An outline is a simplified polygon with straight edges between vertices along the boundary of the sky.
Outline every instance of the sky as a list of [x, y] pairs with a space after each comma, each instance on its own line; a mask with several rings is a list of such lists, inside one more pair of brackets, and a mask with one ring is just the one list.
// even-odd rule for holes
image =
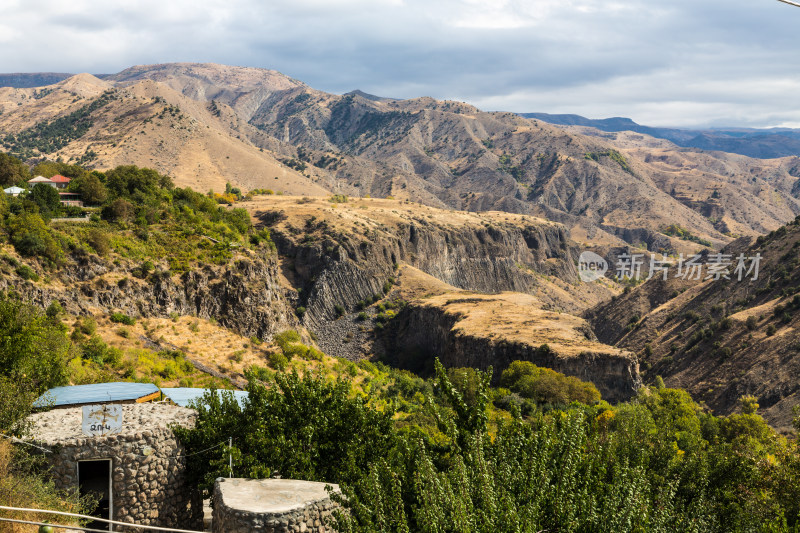
[[464, 101], [490, 111], [573, 113], [595, 118], [626, 116], [646, 125], [687, 127], [772, 126], [800, 127], [800, 8], [772, 0], [119, 0], [0, 0], [0, 72], [67, 72], [114, 73], [133, 65], [183, 61], [208, 62], [275, 69], [325, 92], [342, 93], [355, 89], [396, 99], [423, 96]]

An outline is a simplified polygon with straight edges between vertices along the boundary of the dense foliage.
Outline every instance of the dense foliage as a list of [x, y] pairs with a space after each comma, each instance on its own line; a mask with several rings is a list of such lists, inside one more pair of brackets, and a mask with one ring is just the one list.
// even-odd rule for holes
[[[93, 509], [95, 503], [88, 498], [79, 498], [78, 494], [57, 490], [47, 474], [47, 470], [41, 456], [28, 453], [32, 449], [25, 446], [12, 447], [12, 436], [24, 436], [28, 428], [25, 422], [37, 397], [48, 388], [65, 384], [67, 359], [71, 351], [71, 344], [59, 322], [37, 308], [5, 295], [0, 295], [0, 438], [0, 505], [17, 507], [49, 509], [77, 513], [84, 513]], [[41, 520], [43, 516], [19, 512], [4, 512], [4, 516], [17, 519]], [[6, 523], [0, 527], [1, 531], [22, 531]]]
[[[47, 269], [60, 266], [68, 254], [84, 255], [93, 252], [103, 256], [113, 252], [132, 261], [150, 262], [151, 266], [143, 277], [153, 271], [152, 261], [167, 260], [171, 273], [182, 273], [198, 262], [223, 264], [232, 258], [236, 248], [246, 247], [271, 251], [272, 243], [268, 231], [253, 229], [249, 215], [244, 209], [223, 207], [211, 196], [175, 187], [170, 178], [155, 171], [134, 166], [121, 166], [104, 173], [87, 171], [78, 166], [61, 163], [43, 162], [33, 169], [46, 175], [61, 174], [72, 178], [68, 190], [81, 194], [86, 205], [93, 207], [86, 211], [76, 207], [61, 207], [56, 190], [46, 185], [36, 185], [19, 197], [0, 197], [1, 228], [20, 255], [39, 259]], [[54, 217], [92, 214], [89, 224], [48, 223]]]
[[[251, 405], [240, 408], [232, 398], [205, 397], [198, 428], [180, 433], [190, 452], [201, 451], [233, 437], [233, 476], [288, 476], [341, 484], [343, 497], [339, 499], [347, 511], [337, 516], [335, 526], [340, 532], [437, 532], [642, 531], [795, 531], [800, 521], [800, 463], [796, 442], [775, 434], [755, 412], [757, 405], [745, 397], [743, 413], [720, 418], [704, 412], [685, 392], [661, 387], [645, 388], [633, 401], [613, 407], [604, 402], [539, 405], [525, 418], [513, 403], [507, 413], [491, 405], [505, 394], [489, 387], [490, 375], [470, 369], [445, 370], [436, 362], [436, 378], [429, 382], [396, 373], [395, 385], [361, 399], [342, 380], [332, 383], [316, 378], [276, 374], [274, 383], [251, 385]], [[207, 460], [194, 465], [194, 477], [207, 491], [216, 476], [227, 474], [228, 447], [207, 451]], [[548, 374], [526, 364], [516, 364], [503, 378], [508, 385], [519, 386], [529, 378]], [[411, 395], [422, 409], [391, 421], [391, 403], [399, 406]]]
[[360, 477], [363, 465], [372, 463], [390, 449], [393, 439], [391, 411], [381, 412], [371, 408], [363, 399], [350, 397], [350, 385], [345, 380], [332, 381], [306, 374], [301, 378], [295, 373], [274, 375], [268, 387], [253, 378], [248, 385], [249, 397], [241, 407], [230, 393], [216, 394], [208, 392], [198, 407], [198, 417], [195, 430], [176, 428], [176, 432], [186, 445], [189, 453], [193, 450], [201, 451], [233, 438], [233, 447], [209, 451], [205, 461], [197, 461], [189, 464], [191, 482], [196, 483], [208, 495], [217, 477], [228, 475], [228, 453], [234, 457], [234, 476], [262, 478], [278, 473], [285, 477], [322, 481], [335, 480], [354, 482]]

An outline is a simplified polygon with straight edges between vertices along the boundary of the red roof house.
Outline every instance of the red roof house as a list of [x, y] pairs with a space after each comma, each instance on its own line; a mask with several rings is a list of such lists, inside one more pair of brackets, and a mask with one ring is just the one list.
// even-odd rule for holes
[[51, 182], [55, 183], [57, 188], [66, 188], [71, 180], [70, 178], [60, 175], [55, 175], [50, 178]]

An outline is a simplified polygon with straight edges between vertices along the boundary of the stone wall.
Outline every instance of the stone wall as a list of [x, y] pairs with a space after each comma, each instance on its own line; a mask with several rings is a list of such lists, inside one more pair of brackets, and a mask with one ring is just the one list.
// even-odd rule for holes
[[[315, 533], [331, 533], [335, 531], [325, 524], [338, 504], [330, 500], [324, 483], [279, 479], [254, 480], [246, 479], [230, 479], [220, 478], [216, 480], [214, 492], [213, 529], [214, 533], [248, 533], [253, 532], [276, 533], [304, 532]], [[339, 486], [331, 485], [336, 492]]]
[[[111, 459], [112, 519], [122, 522], [187, 529], [202, 529], [202, 504], [196, 492], [189, 487], [185, 480], [185, 470], [187, 458], [183, 457], [183, 447], [177, 440], [172, 430], [167, 427], [170, 422], [188, 424], [193, 418], [192, 410], [161, 404], [136, 404], [123, 406], [123, 422], [125, 430], [121, 434], [98, 437], [87, 437], [80, 435], [80, 407], [60, 409], [32, 416], [34, 437], [53, 452], [48, 454], [57, 487], [64, 489], [76, 489], [78, 485], [78, 461]], [[120, 531], [136, 531], [140, 530], [114, 527]]]

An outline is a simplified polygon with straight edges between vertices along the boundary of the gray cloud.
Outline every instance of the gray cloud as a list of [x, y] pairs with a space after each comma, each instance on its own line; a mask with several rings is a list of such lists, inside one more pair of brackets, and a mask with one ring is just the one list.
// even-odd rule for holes
[[800, 125], [800, 112], [795, 103], [800, 81], [797, 66], [800, 10], [773, 0], [678, 0], [657, 4], [643, 0], [442, 0], [435, 2], [416, 0], [148, 0], [112, 2], [97, 0], [8, 0], [0, 26], [0, 71], [28, 71], [115, 72], [135, 64], [180, 61], [206, 61], [277, 69], [322, 90], [341, 93], [355, 88], [395, 97], [431, 96], [464, 100], [490, 110], [573, 112], [595, 117], [622, 115], [650, 125]]

